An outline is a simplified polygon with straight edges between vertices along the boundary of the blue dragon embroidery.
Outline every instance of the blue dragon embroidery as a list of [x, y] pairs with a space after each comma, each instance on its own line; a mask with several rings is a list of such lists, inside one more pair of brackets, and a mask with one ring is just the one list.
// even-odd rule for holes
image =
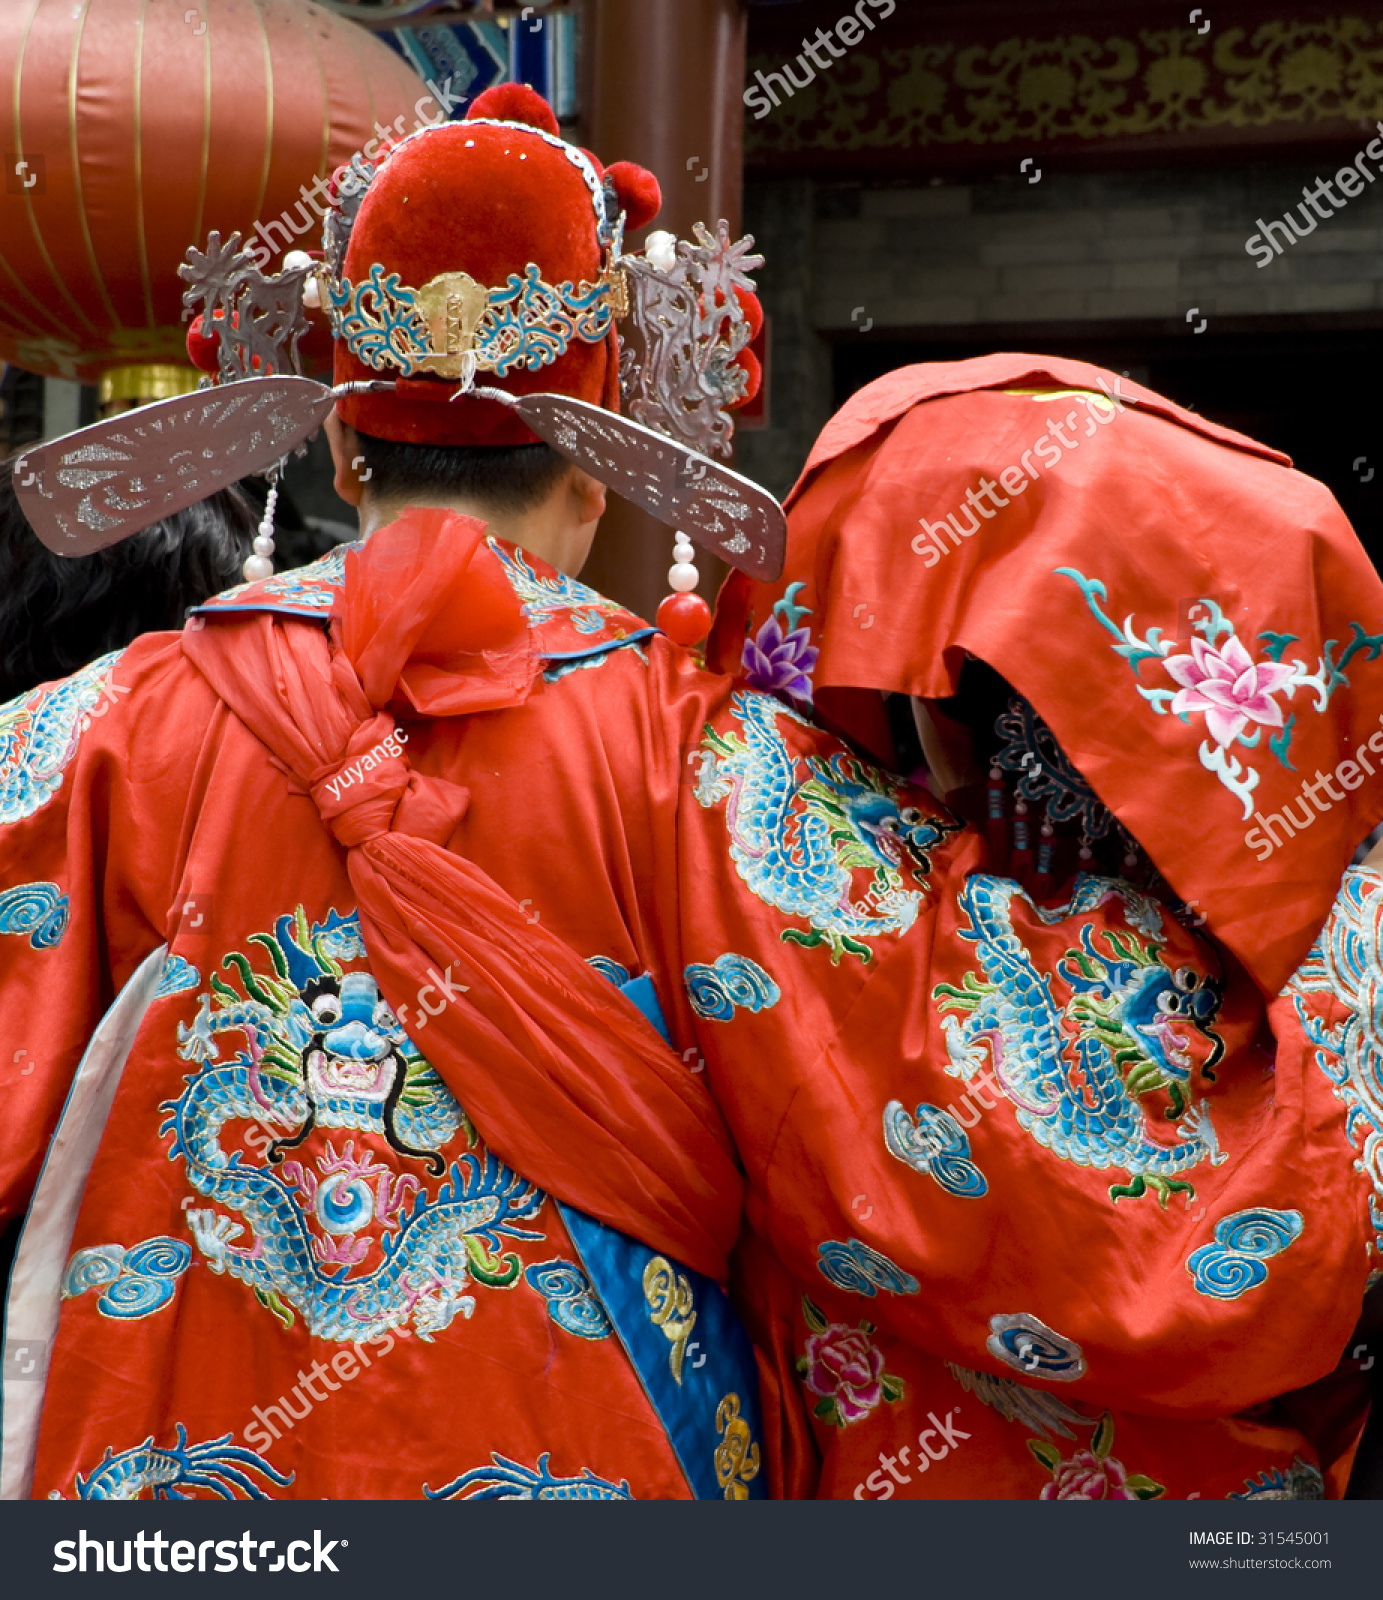
[[[965, 881], [958, 898], [970, 925], [962, 936], [975, 942], [983, 975], [966, 972], [961, 988], [942, 983], [932, 992], [941, 1007], [964, 1013], [944, 1020], [951, 1075], [968, 1081], [985, 1068], [987, 1052], [995, 1080], [1015, 1106], [1019, 1125], [1059, 1158], [1095, 1168], [1123, 1167], [1133, 1179], [1111, 1187], [1111, 1200], [1156, 1192], [1164, 1208], [1172, 1192], [1185, 1191], [1189, 1203], [1195, 1188], [1181, 1176], [1207, 1161], [1216, 1166], [1228, 1158], [1221, 1152], [1207, 1105], [1193, 1098], [1194, 1043], [1201, 1041], [1200, 1073], [1212, 1079], [1224, 1043], [1211, 1027], [1221, 1003], [1218, 982], [1188, 966], [1170, 970], [1160, 962], [1161, 909], [1122, 883], [1081, 875], [1070, 905], [1047, 912], [1010, 881], [977, 874]], [[1113, 899], [1125, 909], [1129, 932], [1105, 931], [1106, 950], [1097, 947], [1089, 923], [1081, 927], [1080, 948], [1067, 951], [1054, 975], [1039, 971], [1013, 926], [1013, 901], [1024, 901], [1043, 922], [1054, 923]], [[1161, 1109], [1159, 1124], [1174, 1123], [1174, 1140], [1152, 1138], [1154, 1110]], [[1071, 993], [1062, 1005], [1053, 992], [1058, 979]]]
[[[731, 856], [742, 879], [759, 899], [783, 912], [806, 919], [811, 931], [785, 929], [782, 939], [805, 946], [827, 945], [834, 963], [845, 953], [872, 960], [869, 939], [907, 932], [918, 915], [924, 889], [915, 887], [931, 869], [927, 852], [959, 827], [955, 822], [903, 803], [894, 784], [844, 751], [827, 758], [793, 756], [778, 725], [782, 720], [810, 727], [809, 721], [768, 694], [735, 690], [730, 706], [744, 733], [704, 730], [695, 796], [705, 809], [725, 801]], [[870, 871], [869, 885], [858, 899], [853, 897], [855, 869]]]
[[539, 574], [520, 548], [509, 549], [492, 537], [486, 543], [500, 563], [521, 604], [526, 618], [532, 625], [541, 625], [566, 612], [570, 612], [573, 625], [580, 633], [595, 633], [604, 626], [604, 617], [622, 612], [622, 608], [578, 580], [560, 573], [549, 576]]
[[19, 822], [37, 812], [57, 794], [84, 731], [106, 708], [100, 704], [108, 696], [127, 691], [109, 681], [122, 650], [101, 657], [55, 685], [38, 688], [0, 708], [0, 824]]
[[[1383, 946], [1380, 942], [1380, 919], [1383, 915], [1383, 884], [1372, 870], [1348, 870], [1326, 925], [1286, 990], [1308, 1042], [1314, 1047], [1315, 1063], [1333, 1085], [1334, 1094], [1346, 1108], [1346, 1138], [1361, 1145], [1357, 1165], [1373, 1184], [1369, 1207], [1379, 1250], [1383, 1251], [1383, 998], [1379, 975], [1383, 968]], [[1317, 996], [1325, 997], [1325, 1007], [1318, 1006]]]
[[293, 569], [265, 579], [238, 585], [219, 594], [203, 609], [233, 608], [251, 591], [257, 602], [271, 601], [283, 605], [325, 611], [331, 608], [344, 581], [344, 567], [346, 556], [359, 545], [354, 540], [339, 546], [305, 567]]
[[[309, 927], [300, 906], [294, 917], [280, 917], [274, 936], [250, 936], [273, 960], [273, 974], [256, 971], [240, 951], [224, 958], [240, 975], [244, 995], [216, 975], [193, 1024], [179, 1024], [180, 1055], [201, 1064], [181, 1097], [166, 1104], [170, 1159], [183, 1161], [191, 1187], [221, 1209], [191, 1209], [186, 1214], [195, 1242], [211, 1269], [243, 1280], [288, 1327], [299, 1313], [312, 1336], [355, 1343], [408, 1323], [425, 1340], [475, 1309], [471, 1281], [505, 1289], [518, 1281], [523, 1266], [516, 1252], [501, 1255], [502, 1239], [535, 1240], [544, 1236], [520, 1225], [540, 1212], [546, 1197], [484, 1150], [447, 1161], [440, 1152], [460, 1131], [477, 1141], [462, 1109], [408, 1037], [367, 972], [343, 972], [340, 962], [360, 950], [358, 917], [337, 914]], [[353, 1138], [338, 1149], [331, 1143], [312, 1161], [284, 1160], [315, 1128], [349, 1130], [381, 1140], [395, 1159], [378, 1160], [368, 1145], [357, 1155]], [[265, 1160], [260, 1165], [221, 1143], [228, 1124], [247, 1123], [239, 1138]], [[219, 1045], [227, 1033], [242, 1036], [245, 1048], [222, 1063]], [[399, 1156], [423, 1167], [423, 1177], [402, 1167]]]
[[[270, 1498], [248, 1475], [253, 1470], [281, 1488], [292, 1484], [294, 1476], [281, 1474], [258, 1453], [231, 1443], [232, 1433], [189, 1447], [185, 1427], [178, 1423], [176, 1443], [170, 1447], [155, 1447], [152, 1434], [139, 1446], [116, 1453], [109, 1446], [100, 1464], [87, 1476], [78, 1474], [74, 1483], [79, 1501], [134, 1501], [150, 1489], [155, 1500], [193, 1498], [186, 1491], [200, 1488], [223, 1500], [240, 1499], [235, 1490], [242, 1490], [245, 1498], [263, 1500]], [[50, 1498], [62, 1498], [55, 1491]]]
[[424, 1494], [428, 1499], [507, 1500], [606, 1500], [629, 1501], [634, 1499], [627, 1479], [616, 1485], [585, 1469], [576, 1477], [555, 1477], [549, 1469], [550, 1452], [544, 1452], [534, 1468], [526, 1467], [497, 1453], [492, 1453], [492, 1465], [470, 1469], [439, 1490], [431, 1490], [424, 1484]]
[[1285, 1472], [1278, 1468], [1269, 1469], [1259, 1474], [1257, 1478], [1245, 1480], [1246, 1492], [1230, 1494], [1227, 1499], [1241, 1501], [1323, 1500], [1325, 1496], [1324, 1479], [1318, 1467], [1295, 1457], [1291, 1465]]

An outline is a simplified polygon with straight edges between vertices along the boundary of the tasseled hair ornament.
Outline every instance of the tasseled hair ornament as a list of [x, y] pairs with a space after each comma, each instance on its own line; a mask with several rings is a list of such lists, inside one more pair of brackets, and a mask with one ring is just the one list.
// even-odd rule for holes
[[1040, 901], [1050, 898], [1055, 890], [1054, 860], [1056, 846], [1055, 831], [1051, 822], [1044, 812], [1040, 827], [1036, 856], [1036, 871], [1028, 887], [1033, 900]]
[[1020, 794], [1015, 799], [1012, 824], [1012, 850], [1009, 861], [1007, 875], [1026, 886], [1034, 866], [1031, 832], [1027, 803]]
[[992, 872], [1002, 876], [1007, 874], [1009, 861], [1009, 838], [1007, 824], [1007, 791], [1002, 769], [993, 764], [989, 770], [986, 798], [985, 834]]

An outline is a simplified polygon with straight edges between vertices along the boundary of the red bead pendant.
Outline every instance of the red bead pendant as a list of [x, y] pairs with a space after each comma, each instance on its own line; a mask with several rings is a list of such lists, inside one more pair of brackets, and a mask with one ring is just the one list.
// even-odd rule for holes
[[656, 621], [659, 628], [676, 643], [689, 647], [704, 639], [709, 631], [712, 620], [711, 608], [700, 595], [693, 593], [671, 594], [661, 602], [657, 612]]
[[214, 329], [209, 333], [204, 330], [203, 316], [199, 315], [193, 319], [188, 331], [186, 340], [189, 359], [195, 367], [204, 372], [214, 374], [218, 371], [218, 360], [219, 332]]

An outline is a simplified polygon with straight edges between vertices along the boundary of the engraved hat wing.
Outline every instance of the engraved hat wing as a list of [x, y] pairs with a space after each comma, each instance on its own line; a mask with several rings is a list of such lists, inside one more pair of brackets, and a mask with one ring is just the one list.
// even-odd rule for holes
[[511, 405], [536, 434], [609, 487], [667, 525], [677, 528], [736, 568], [761, 581], [771, 581], [781, 575], [785, 559], [787, 529], [784, 509], [767, 491], [742, 476], [658, 432], [584, 401], [557, 394], [530, 394], [518, 398], [487, 387], [473, 392]]
[[321, 424], [333, 405], [331, 390], [311, 380], [288, 376], [243, 381], [151, 404], [26, 451], [14, 464], [14, 485], [21, 508], [41, 542], [58, 555], [76, 557], [104, 549], [280, 459]]

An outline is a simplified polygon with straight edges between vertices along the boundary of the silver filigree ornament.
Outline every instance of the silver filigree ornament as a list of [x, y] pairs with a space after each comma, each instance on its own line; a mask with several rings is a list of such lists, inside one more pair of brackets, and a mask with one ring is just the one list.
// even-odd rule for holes
[[43, 545], [61, 556], [80, 556], [108, 547], [251, 474], [269, 470], [322, 423], [333, 405], [333, 391], [305, 377], [251, 378], [157, 402], [27, 451], [15, 464], [14, 485], [21, 508]]
[[205, 252], [191, 246], [178, 272], [188, 286], [183, 295], [184, 320], [200, 312], [204, 332], [218, 334], [217, 349], [219, 380], [223, 385], [254, 377], [268, 377], [302, 373], [297, 349], [309, 329], [303, 294], [305, 280], [316, 271], [316, 263], [266, 276], [255, 263], [251, 250], [241, 248], [238, 231], [224, 245], [218, 230], [209, 234]]
[[763, 582], [780, 577], [786, 557], [786, 515], [776, 499], [760, 486], [664, 434], [587, 402], [551, 393], [517, 397], [493, 388], [476, 388], [474, 397], [499, 402], [513, 410], [534, 433], [616, 492], [667, 525], [678, 528], [736, 568]]
[[750, 234], [732, 243], [726, 221], [720, 220], [714, 240], [703, 224], [695, 224], [695, 243], [684, 239], [677, 242], [675, 265], [663, 271], [643, 257], [625, 256], [619, 263], [629, 279], [631, 317], [644, 348], [640, 354], [627, 347], [621, 355], [621, 392], [626, 411], [637, 421], [668, 435], [703, 455], [730, 456], [733, 422], [729, 409], [747, 393], [748, 376], [735, 360], [751, 341], [751, 329], [735, 290], [755, 291], [755, 282], [747, 274], [763, 265], [763, 257], [749, 254], [754, 241]]

